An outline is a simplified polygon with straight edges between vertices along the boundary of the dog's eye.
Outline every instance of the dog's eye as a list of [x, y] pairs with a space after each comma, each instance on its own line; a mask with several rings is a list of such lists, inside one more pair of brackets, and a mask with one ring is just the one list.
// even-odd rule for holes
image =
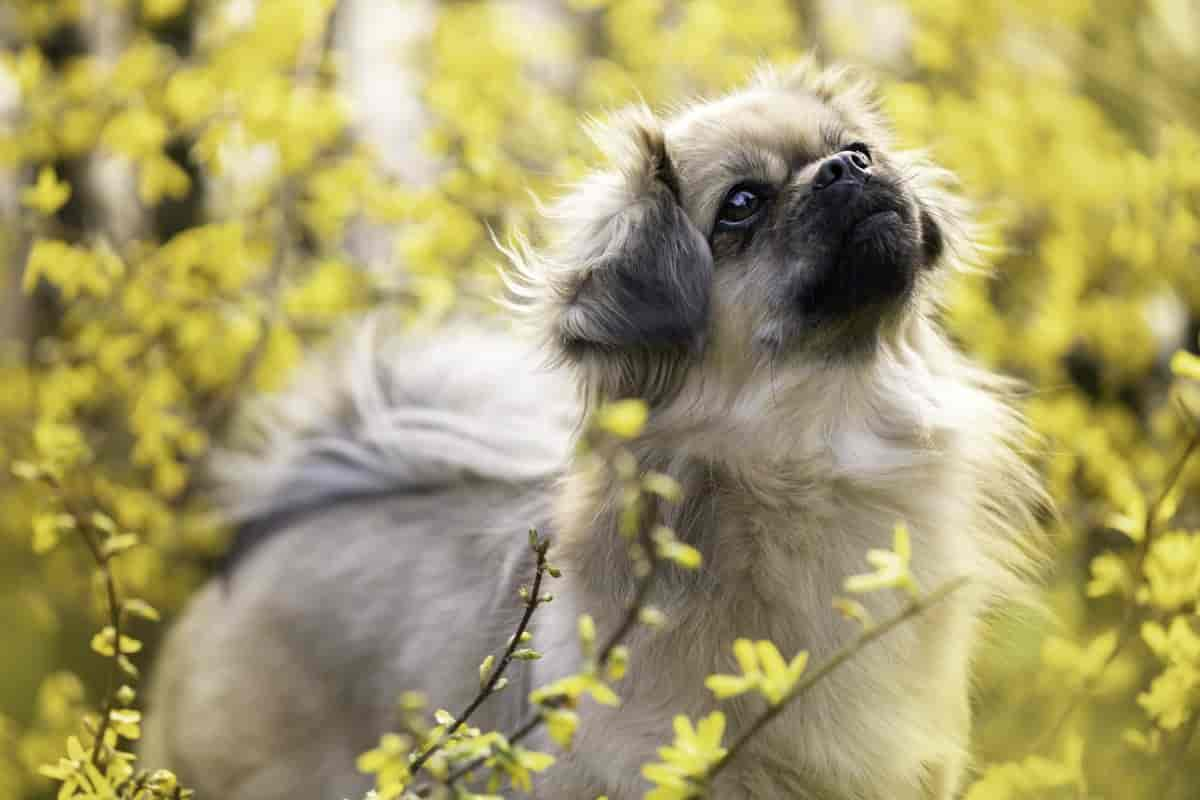
[[717, 225], [717, 230], [740, 228], [749, 224], [759, 213], [764, 203], [763, 193], [755, 188], [743, 185], [732, 188], [726, 197], [718, 214]]
[[870, 147], [865, 143], [860, 141], [856, 141], [844, 147], [843, 150], [855, 152], [861, 154], [865, 160], [865, 164], [860, 164], [860, 166], [868, 166], [873, 163], [873, 157]]

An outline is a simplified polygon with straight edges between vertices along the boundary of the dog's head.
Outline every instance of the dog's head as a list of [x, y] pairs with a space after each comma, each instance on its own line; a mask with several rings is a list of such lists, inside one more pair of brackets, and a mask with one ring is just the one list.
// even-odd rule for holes
[[913, 154], [893, 151], [889, 132], [874, 109], [869, 89], [838, 71], [821, 71], [808, 64], [783, 74], [765, 73], [746, 89], [662, 120], [643, 107], [620, 114], [595, 132], [612, 165], [590, 176], [550, 211], [556, 236], [544, 250], [518, 249], [515, 287], [560, 358], [578, 367], [589, 395], [601, 397], [638, 396], [660, 403], [704, 364], [769, 365], [774, 371], [815, 360], [862, 358], [932, 305], [934, 276], [964, 244], [954, 240], [961, 228], [953, 197], [940, 188], [947, 174]]

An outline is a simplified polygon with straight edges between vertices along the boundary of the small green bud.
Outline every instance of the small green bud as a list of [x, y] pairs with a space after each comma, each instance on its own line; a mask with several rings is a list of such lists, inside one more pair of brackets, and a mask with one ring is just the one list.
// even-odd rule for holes
[[178, 785], [178, 781], [175, 775], [168, 770], [160, 769], [152, 773], [149, 778], [147, 784], [153, 791], [161, 793], [171, 793], [175, 791]]
[[643, 488], [648, 492], [671, 502], [678, 502], [682, 494], [682, 490], [677, 481], [665, 474], [656, 472], [647, 472], [642, 479]]
[[578, 620], [578, 633], [580, 640], [586, 644], [590, 644], [594, 643], [596, 635], [596, 629], [595, 622], [592, 616], [588, 614], [582, 614]]
[[35, 464], [25, 461], [16, 461], [11, 466], [11, 471], [13, 475], [19, 479], [28, 481], [40, 478], [43, 474], [41, 469]]
[[404, 691], [400, 697], [400, 709], [407, 711], [421, 711], [426, 705], [426, 700], [423, 694], [413, 691]]
[[136, 598], [130, 598], [125, 600], [122, 606], [122, 610], [127, 613], [152, 621], [159, 621], [161, 617], [160, 613], [154, 608], [146, 602]]
[[485, 685], [490, 677], [493, 665], [495, 660], [493, 655], [489, 654], [479, 666], [479, 677], [481, 686]]
[[606, 673], [609, 680], [616, 681], [624, 677], [627, 671], [629, 658], [629, 649], [625, 646], [622, 645], [614, 647], [609, 655], [606, 665]]
[[666, 615], [658, 609], [652, 606], [646, 606], [639, 612], [639, 619], [641, 623], [650, 627], [661, 627], [667, 620]]

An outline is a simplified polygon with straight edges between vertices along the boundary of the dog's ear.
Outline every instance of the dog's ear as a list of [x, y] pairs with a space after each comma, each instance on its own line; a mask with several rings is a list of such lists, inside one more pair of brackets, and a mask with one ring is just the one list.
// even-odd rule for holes
[[667, 150], [661, 125], [647, 109], [628, 110], [592, 132], [614, 166], [586, 179], [547, 214], [559, 234], [547, 251], [539, 255], [523, 250], [516, 259], [521, 278], [519, 291], [536, 304], [542, 326], [549, 322], [552, 342], [569, 359], [597, 351], [648, 350], [685, 348], [702, 343], [708, 324], [713, 265], [709, 244], [685, 213], [679, 198], [679, 182]]

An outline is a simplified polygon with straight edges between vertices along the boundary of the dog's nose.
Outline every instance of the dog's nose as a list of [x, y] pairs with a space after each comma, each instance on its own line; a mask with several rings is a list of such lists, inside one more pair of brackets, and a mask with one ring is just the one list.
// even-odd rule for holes
[[837, 183], [846, 182], [854, 182], [862, 185], [868, 181], [871, 173], [870, 161], [866, 155], [854, 150], [847, 150], [828, 157], [820, 165], [814, 177], [812, 186], [815, 192]]

